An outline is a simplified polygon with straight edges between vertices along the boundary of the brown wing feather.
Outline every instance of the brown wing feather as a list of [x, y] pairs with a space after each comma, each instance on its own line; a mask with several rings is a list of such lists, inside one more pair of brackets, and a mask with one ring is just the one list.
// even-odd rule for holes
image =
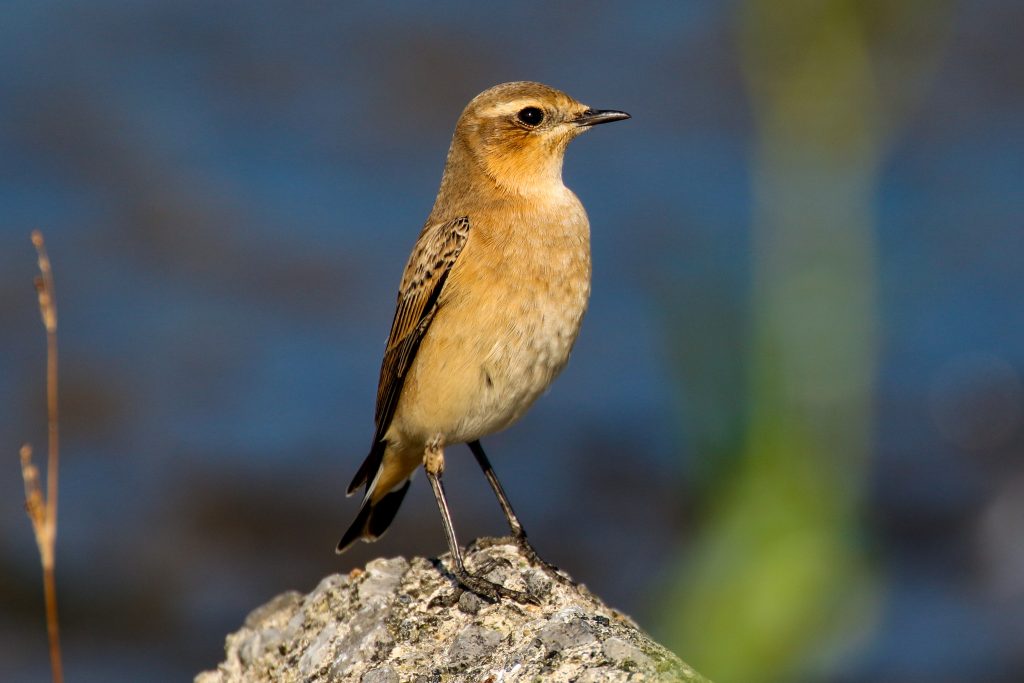
[[437, 310], [441, 293], [451, 269], [465, 245], [470, 226], [468, 217], [464, 216], [442, 224], [427, 225], [421, 233], [405, 269], [399, 291], [396, 311], [381, 367], [375, 415], [376, 428], [370, 453], [356, 474], [348, 490], [350, 494], [365, 482], [371, 481], [383, 458], [384, 446], [383, 439], [393, 417], [405, 378], [423, 338]]

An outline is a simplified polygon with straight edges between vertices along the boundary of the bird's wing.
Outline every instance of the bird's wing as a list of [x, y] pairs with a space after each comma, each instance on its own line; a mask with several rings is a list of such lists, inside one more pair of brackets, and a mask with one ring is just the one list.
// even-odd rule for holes
[[392, 420], [406, 375], [414, 359], [420, 344], [438, 308], [440, 296], [448, 276], [466, 242], [470, 227], [468, 215], [444, 223], [427, 225], [423, 229], [406, 266], [399, 291], [396, 311], [381, 367], [375, 415], [376, 430], [370, 453], [356, 474], [348, 489], [349, 495], [366, 481], [371, 481], [383, 458], [385, 434]]

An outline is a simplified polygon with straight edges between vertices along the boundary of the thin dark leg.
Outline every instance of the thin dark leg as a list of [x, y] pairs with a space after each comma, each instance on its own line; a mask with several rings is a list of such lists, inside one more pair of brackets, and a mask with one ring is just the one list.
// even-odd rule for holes
[[515, 513], [480, 443], [477, 439], [468, 444], [497, 498], [506, 518], [514, 539], [528, 559], [530, 561], [542, 567], [546, 572], [564, 583], [574, 583], [569, 579], [560, 573], [557, 568], [544, 560], [540, 557], [530, 543], [524, 528]]
[[454, 566], [452, 572], [459, 583], [474, 593], [492, 602], [498, 602], [502, 597], [511, 599], [521, 603], [529, 602], [536, 604], [537, 599], [526, 593], [510, 589], [469, 573], [465, 567], [461, 549], [456, 539], [447, 502], [439, 472], [432, 472], [427, 468], [427, 475], [437, 501]]

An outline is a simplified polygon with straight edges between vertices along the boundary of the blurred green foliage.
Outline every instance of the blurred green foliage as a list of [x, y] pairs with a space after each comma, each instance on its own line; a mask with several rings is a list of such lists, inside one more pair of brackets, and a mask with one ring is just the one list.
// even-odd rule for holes
[[[713, 483], [700, 518], [707, 520], [687, 552], [663, 617], [670, 642], [700, 670], [719, 683], [750, 683], [820, 678], [834, 658], [847, 652], [871, 623], [880, 597], [860, 528], [861, 500], [872, 443], [872, 401], [877, 355], [877, 329], [873, 197], [880, 164], [893, 130], [923, 88], [942, 41], [949, 6], [934, 2], [856, 2], [848, 0], [748, 0], [738, 11], [736, 37], [754, 114], [751, 313], [744, 348], [747, 382], [739, 408], [743, 434], [733, 440], [738, 451]], [[683, 360], [683, 380], [700, 371]]]

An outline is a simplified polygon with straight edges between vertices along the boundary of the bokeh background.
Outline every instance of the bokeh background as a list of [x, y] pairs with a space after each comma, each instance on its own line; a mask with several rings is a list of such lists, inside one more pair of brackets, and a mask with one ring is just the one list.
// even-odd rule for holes
[[[562, 88], [594, 107], [627, 109], [634, 120], [595, 130], [570, 148], [564, 176], [591, 212], [595, 271], [592, 304], [571, 364], [523, 422], [485, 443], [539, 550], [630, 615], [717, 683], [789, 681], [1007, 682], [1024, 680], [1024, 44], [1024, 5], [1014, 0], [782, 0], [564, 3], [62, 2], [5, 2], [0, 37], [0, 449], [9, 455], [0, 472], [0, 681], [45, 681], [48, 669], [38, 560], [22, 500], [17, 451], [23, 440], [44, 447], [44, 340], [36, 309], [29, 230], [43, 228], [55, 263], [61, 335], [63, 433], [58, 568], [66, 670], [70, 681], [181, 681], [219, 661], [224, 636], [268, 598], [381, 555], [440, 553], [445, 544], [432, 499], [420, 478], [387, 538], [338, 558], [332, 548], [357, 508], [342, 492], [369, 445], [378, 365], [402, 265], [434, 198], [454, 120], [471, 96], [497, 82], [531, 78]], [[498, 508], [466, 448], [456, 448], [447, 471], [461, 538], [505, 532]]]

